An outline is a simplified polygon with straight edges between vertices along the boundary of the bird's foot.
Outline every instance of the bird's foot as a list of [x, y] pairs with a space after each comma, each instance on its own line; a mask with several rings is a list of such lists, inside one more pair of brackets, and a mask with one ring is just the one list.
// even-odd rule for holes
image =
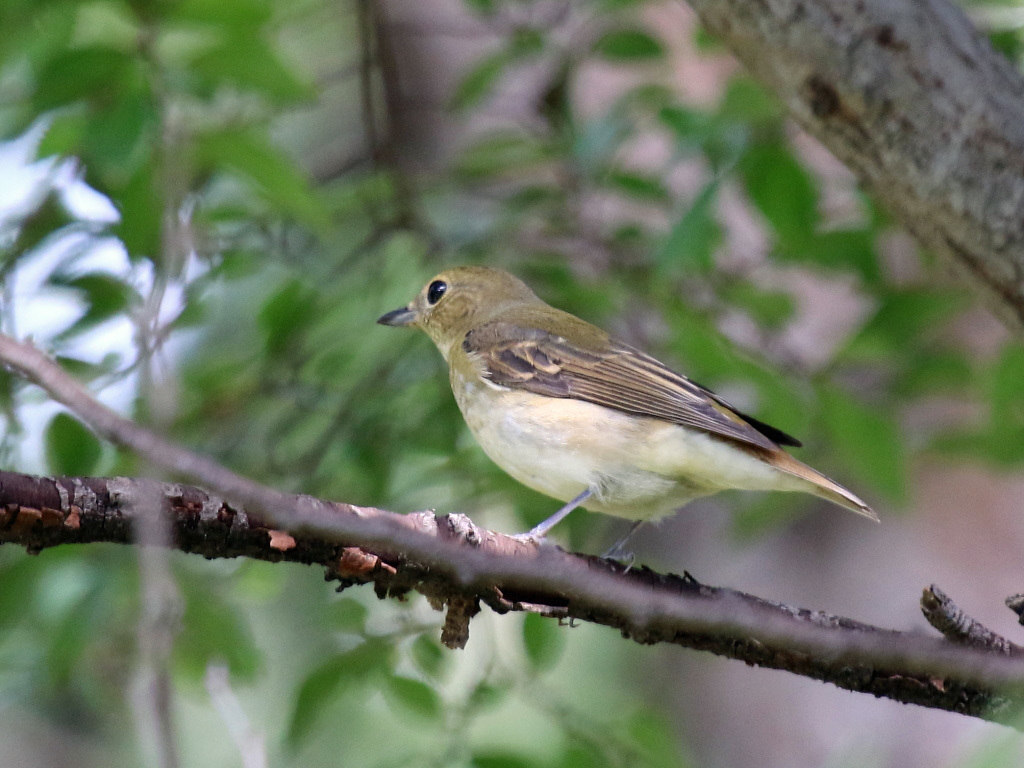
[[508, 537], [522, 543], [531, 544], [539, 546], [545, 538], [545, 534], [541, 532], [538, 533], [536, 529], [531, 529], [531, 530], [523, 533], [513, 534], [509, 534]]
[[635, 561], [635, 557], [634, 553], [625, 547], [625, 540], [618, 542], [605, 552], [601, 557], [604, 559], [611, 560], [625, 567], [625, 572], [628, 572], [632, 567]]
[[518, 541], [538, 545], [545, 539], [546, 535], [551, 529], [584, 501], [591, 496], [592, 491], [588, 488], [566, 504], [550, 517], [543, 521], [528, 532], [510, 536]]
[[629, 528], [625, 535], [621, 538], [609, 549], [602, 556], [602, 558], [612, 560], [626, 567], [624, 572], [628, 572], [632, 567], [635, 561], [635, 556], [632, 551], [627, 548], [627, 544], [634, 532], [642, 525], [643, 521], [634, 521]]

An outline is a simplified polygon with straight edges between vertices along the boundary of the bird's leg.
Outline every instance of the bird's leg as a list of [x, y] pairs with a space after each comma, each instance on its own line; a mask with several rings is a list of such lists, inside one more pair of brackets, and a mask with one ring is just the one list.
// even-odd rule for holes
[[633, 553], [626, 549], [626, 544], [634, 533], [645, 521], [641, 520], [637, 520], [632, 523], [625, 535], [620, 538], [617, 542], [602, 555], [603, 558], [618, 561], [631, 567], [634, 559]]
[[568, 502], [554, 514], [536, 526], [528, 532], [523, 534], [519, 534], [513, 537], [523, 541], [538, 541], [544, 538], [549, 531], [566, 517], [576, 508], [592, 495], [592, 490], [587, 488], [575, 498]]

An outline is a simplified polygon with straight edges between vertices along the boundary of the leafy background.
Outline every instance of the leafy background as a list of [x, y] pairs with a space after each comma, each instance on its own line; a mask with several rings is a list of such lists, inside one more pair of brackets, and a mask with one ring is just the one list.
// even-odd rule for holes
[[[432, 0], [428, 2], [8, 0], [0, 1], [0, 170], [0, 324], [5, 332], [32, 336], [113, 406], [246, 474], [283, 488], [399, 510], [452, 509], [503, 531], [528, 528], [554, 507], [498, 472], [473, 444], [452, 401], [441, 361], [425, 338], [372, 325], [445, 265], [483, 262], [516, 271], [545, 298], [657, 354], [745, 409], [805, 440], [802, 457], [853, 487], [883, 513], [877, 530], [808, 498], [732, 494], [701, 503], [634, 540], [641, 561], [794, 603], [814, 605], [892, 626], [922, 626], [914, 608], [920, 588], [934, 579], [993, 627], [1015, 635], [1001, 598], [1019, 590], [1024, 450], [1024, 349], [879, 210], [835, 160], [788, 121], [777, 102], [742, 72], [681, 4], [624, 0]], [[363, 589], [339, 596], [310, 568], [172, 557], [181, 614], [173, 655], [174, 713], [184, 765], [242, 764], [203, 682], [208, 669], [223, 667], [273, 765], [468, 766], [1017, 765], [1024, 751], [1020, 737], [948, 714], [917, 711], [674, 649], [635, 648], [603, 628], [559, 626], [535, 617], [480, 617], [466, 652], [451, 653], [438, 646], [439, 617], [420, 601], [380, 603]], [[42, 553], [0, 552], [0, 751], [15, 765], [135, 765], [155, 759], [148, 736], [133, 719], [137, 698], [139, 583], [136, 555], [126, 548], [95, 546]], [[1, 371], [2, 466], [29, 472], [131, 474], [148, 470]], [[968, 6], [1002, 52], [1019, 62], [1024, 8], [1012, 2]], [[617, 523], [579, 513], [555, 534], [566, 544], [598, 552], [618, 535]]]

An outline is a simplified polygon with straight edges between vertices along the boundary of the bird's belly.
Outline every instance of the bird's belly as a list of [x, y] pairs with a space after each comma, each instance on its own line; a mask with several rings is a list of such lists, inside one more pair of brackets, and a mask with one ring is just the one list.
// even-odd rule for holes
[[453, 389], [467, 423], [482, 449], [498, 466], [524, 485], [561, 501], [568, 501], [589, 487], [595, 494], [582, 505], [589, 510], [631, 519], [645, 519], [666, 515], [693, 499], [719, 490], [678, 472], [663, 473], [652, 468], [646, 445], [652, 420], [641, 419], [583, 401], [545, 397], [529, 393], [495, 388], [488, 384], [453, 381]]

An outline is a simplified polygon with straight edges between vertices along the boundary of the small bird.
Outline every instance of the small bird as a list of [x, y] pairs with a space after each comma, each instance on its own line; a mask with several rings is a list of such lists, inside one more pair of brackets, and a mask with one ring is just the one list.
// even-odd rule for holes
[[[434, 277], [407, 306], [388, 312], [376, 321], [387, 326], [416, 326], [431, 338], [448, 364], [451, 388], [466, 422], [482, 449], [497, 465], [522, 484], [565, 503], [562, 509], [521, 537], [537, 541], [577, 507], [635, 521], [631, 533], [641, 522], [666, 516], [692, 500], [728, 489], [808, 492], [878, 522], [878, 516], [853, 493], [786, 453], [781, 446], [801, 446], [798, 440], [732, 407], [726, 401], [636, 348], [616, 340], [597, 327], [543, 302], [521, 279], [498, 269], [472, 266], [449, 269]], [[620, 552], [625, 538], [612, 549]]]

